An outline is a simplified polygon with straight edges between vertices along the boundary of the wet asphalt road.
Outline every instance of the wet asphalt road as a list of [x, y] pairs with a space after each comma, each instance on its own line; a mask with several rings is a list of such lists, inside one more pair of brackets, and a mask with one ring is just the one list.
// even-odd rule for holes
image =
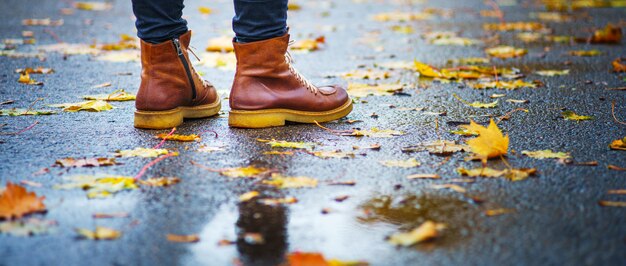
[[[179, 133], [217, 132], [217, 139], [206, 133], [201, 143], [166, 143], [164, 147], [180, 151], [180, 156], [164, 160], [148, 170], [146, 177], [178, 176], [183, 182], [168, 188], [146, 188], [122, 192], [108, 199], [87, 199], [83, 190], [52, 190], [67, 175], [104, 173], [133, 176], [151, 159], [120, 158], [118, 166], [64, 170], [52, 167], [50, 174], [32, 175], [63, 157], [111, 157], [116, 150], [156, 146], [153, 134], [166, 132], [133, 129], [133, 102], [114, 102], [115, 110], [97, 113], [82, 112], [32, 117], [0, 117], [0, 132], [16, 132], [39, 120], [39, 125], [19, 135], [0, 135], [0, 182], [32, 180], [45, 186], [27, 188], [46, 197], [47, 214], [37, 216], [59, 222], [55, 233], [24, 238], [0, 235], [0, 265], [232, 265], [236, 260], [248, 265], [277, 265], [287, 253], [294, 251], [321, 252], [328, 258], [366, 261], [374, 265], [621, 265], [626, 261], [626, 208], [599, 207], [598, 200], [625, 201], [624, 195], [607, 195], [607, 189], [626, 189], [626, 173], [606, 169], [608, 164], [626, 167], [626, 152], [609, 150], [607, 144], [626, 135], [626, 128], [613, 121], [610, 102], [616, 101], [616, 114], [626, 120], [626, 98], [624, 92], [604, 89], [624, 86], [623, 76], [610, 72], [610, 60], [626, 54], [624, 45], [554, 45], [544, 54], [546, 43], [524, 44], [504, 33], [502, 43], [529, 48], [529, 55], [519, 59], [493, 61], [496, 66], [515, 66], [529, 75], [527, 80], [542, 80], [545, 87], [505, 92], [508, 98], [530, 100], [528, 104], [501, 103], [497, 109], [472, 109], [452, 97], [453, 92], [470, 101], [490, 101], [488, 95], [502, 91], [477, 91], [454, 84], [429, 83], [425, 86], [405, 88], [406, 95], [364, 97], [348, 118], [364, 121], [356, 124], [329, 123], [325, 126], [335, 129], [365, 128], [398, 129], [408, 134], [388, 139], [336, 136], [313, 125], [291, 125], [280, 128], [249, 130], [227, 128], [227, 114], [211, 119], [190, 121], [178, 128]], [[324, 50], [295, 55], [297, 67], [315, 83], [347, 82], [331, 75], [378, 63], [414, 59], [442, 67], [448, 59], [470, 56], [483, 56], [483, 47], [432, 46], [418, 36], [427, 29], [462, 31], [464, 37], [487, 38], [480, 25], [497, 19], [479, 17], [478, 12], [489, 7], [477, 1], [432, 1], [427, 4], [379, 1], [301, 1], [302, 11], [290, 12], [290, 27], [295, 39], [324, 34], [328, 43]], [[77, 96], [124, 88], [134, 93], [139, 83], [139, 63], [114, 63], [93, 60], [90, 56], [47, 55], [47, 60], [0, 58], [0, 101], [15, 100], [11, 107], [27, 108], [36, 98], [43, 97], [35, 106], [81, 100]], [[478, 167], [481, 163], [464, 161], [466, 154], [454, 154], [449, 160], [426, 153], [402, 153], [400, 148], [435, 139], [464, 140], [446, 132], [456, 128], [456, 122], [488, 122], [487, 115], [500, 116], [517, 107], [527, 108], [529, 113], [514, 113], [511, 119], [499, 125], [511, 138], [510, 148], [514, 151], [548, 149], [570, 152], [577, 162], [597, 161], [599, 166], [576, 166], [512, 155], [507, 159], [514, 167], [536, 167], [539, 176], [516, 183], [503, 179], [478, 178], [475, 183], [459, 183], [468, 191], [465, 195], [449, 190], [433, 190], [430, 185], [451, 183], [457, 167]], [[18, 38], [23, 30], [33, 30], [38, 44], [51, 44], [57, 41], [43, 30], [48, 29], [67, 43], [115, 42], [120, 34], [134, 34], [132, 13], [128, 1], [115, 1], [113, 10], [105, 12], [76, 11], [75, 15], [61, 16], [58, 10], [69, 5], [63, 1], [5, 1], [0, 12], [0, 38]], [[189, 1], [185, 14], [195, 33], [191, 44], [201, 51], [209, 38], [229, 34], [232, 6], [229, 1]], [[248, 179], [230, 179], [190, 164], [190, 160], [214, 168], [254, 165], [274, 168], [287, 175], [309, 176], [321, 180], [318, 188], [277, 190]], [[264, 155], [270, 148], [256, 138], [316, 142], [321, 150], [343, 149], [380, 143], [383, 148], [352, 159], [321, 159], [301, 152], [289, 157]], [[419, 11], [426, 7], [455, 9], [455, 16], [411, 23], [417, 32], [405, 35], [388, 30], [390, 24], [373, 23], [368, 17], [379, 12], [399, 10]], [[407, 248], [397, 248], [385, 242], [385, 237], [397, 231], [411, 229], [428, 219], [448, 224], [448, 229], [436, 241]], [[558, 34], [584, 36], [589, 29], [622, 19], [625, 9], [588, 9], [575, 13], [589, 15], [572, 23], [548, 23]], [[253, 190], [275, 197], [296, 196], [299, 202], [294, 205], [271, 207], [255, 203], [238, 204], [238, 195]], [[91, 228], [97, 225], [120, 229], [124, 236], [114, 241], [77, 240], [74, 227]], [[30, 66], [54, 67], [56, 74], [34, 77], [46, 83], [41, 87], [18, 84], [14, 69]], [[228, 90], [234, 72], [200, 66], [199, 70], [221, 90]], [[508, 21], [528, 20], [528, 11], [543, 8], [520, 0], [517, 6], [501, 6]], [[64, 18], [62, 27], [21, 27], [22, 18]], [[382, 167], [377, 161], [415, 157], [423, 166], [411, 169]], [[169, 243], [166, 234], [199, 234], [201, 241], [193, 244]], [[596, 117], [593, 121], [572, 122], [560, 118], [561, 108]], [[237, 232], [261, 232], [267, 244], [251, 245], [237, 238]], [[606, 52], [604, 56], [587, 58], [567, 56], [566, 51], [592, 48]], [[561, 77], [540, 77], [531, 73], [536, 69], [571, 69], [571, 75]], [[379, 31], [378, 51], [356, 41], [371, 31]], [[408, 174], [437, 172], [442, 180], [407, 180]], [[129, 218], [93, 219], [92, 213], [129, 212]], [[447, 112], [447, 116], [435, 116], [415, 111], [402, 111], [388, 107], [422, 107], [431, 112]], [[484, 216], [485, 209], [512, 208], [514, 213], [493, 217]], [[202, 153], [195, 151], [202, 145], [223, 145], [224, 152]], [[356, 186], [329, 186], [326, 182], [356, 180]], [[210, 6], [215, 14], [201, 16], [197, 11], [197, 6]], [[91, 86], [112, 81], [113, 88], [94, 90]], [[408, 83], [418, 81], [410, 74], [394, 77]], [[222, 239], [237, 241], [235, 245], [217, 246]], [[488, 164], [496, 169], [506, 167], [496, 159]], [[350, 198], [340, 203], [332, 199], [345, 194]], [[485, 200], [481, 205], [471, 200], [471, 196]], [[323, 207], [332, 211], [322, 215]], [[35, 48], [23, 45], [24, 51]]]

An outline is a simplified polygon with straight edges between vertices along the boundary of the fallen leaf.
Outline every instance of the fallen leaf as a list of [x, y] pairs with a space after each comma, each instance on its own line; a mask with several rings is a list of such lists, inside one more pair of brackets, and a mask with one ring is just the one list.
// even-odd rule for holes
[[460, 186], [453, 184], [443, 184], [439, 185], [432, 185], [431, 188], [436, 189], [450, 189], [456, 192], [461, 193], [465, 193], [466, 191], [466, 189]]
[[372, 96], [389, 96], [402, 91], [405, 85], [399, 84], [380, 84], [374, 85], [358, 83], [349, 83], [347, 90], [349, 94], [353, 97], [357, 97], [357, 98], [361, 97]]
[[169, 141], [190, 142], [197, 141], [201, 140], [200, 136], [193, 134], [188, 135], [174, 134], [162, 133], [155, 136], [155, 138], [159, 139], [163, 139]]
[[43, 110], [23, 109], [14, 108], [12, 109], [0, 109], [0, 115], [3, 116], [13, 116], [32, 115], [49, 115], [56, 114], [57, 112], [49, 110]]
[[609, 23], [602, 29], [596, 30], [591, 38], [577, 38], [576, 41], [581, 42], [599, 43], [612, 44], [617, 44], [621, 42], [622, 36], [622, 32], [621, 27], [612, 25], [613, 24]]
[[307, 52], [315, 51], [320, 49], [321, 47], [325, 42], [325, 38], [324, 36], [320, 36], [314, 39], [305, 39], [296, 41], [289, 47], [291, 50]]
[[507, 209], [501, 208], [499, 209], [494, 209], [486, 210], [485, 209], [484, 214], [489, 217], [493, 216], [497, 216], [514, 212], [516, 211], [513, 209]]
[[28, 186], [37, 187], [42, 187], [43, 185], [41, 183], [27, 180], [20, 180], [20, 183]]
[[609, 145], [610, 149], [617, 150], [622, 150], [626, 151], [626, 137], [622, 138], [624, 139], [619, 139], [612, 141]]
[[483, 29], [487, 31], [522, 31], [533, 32], [543, 30], [546, 28], [544, 24], [536, 22], [503, 22], [501, 23], [489, 23], [483, 24]]
[[261, 142], [266, 143], [272, 147], [273, 148], [284, 148], [299, 149], [303, 149], [310, 150], [314, 148], [316, 144], [317, 143], [311, 142], [292, 142], [279, 140], [279, 141], [272, 139], [273, 140], [257, 139], [257, 141]]
[[76, 231], [81, 237], [92, 240], [114, 240], [120, 237], [121, 236], [121, 232], [111, 228], [106, 227], [96, 226], [94, 231], [88, 229], [78, 228], [75, 229]]
[[225, 151], [224, 147], [222, 146], [201, 146], [198, 150], [198, 152], [212, 153], [213, 152]]
[[469, 129], [465, 128], [459, 128], [455, 130], [450, 130], [449, 133], [464, 136], [478, 136], [478, 132], [470, 131]]
[[467, 38], [459, 37], [452, 37], [448, 38], [444, 38], [436, 39], [431, 41], [431, 44], [442, 46], [450, 45], [461, 46], [469, 46], [476, 45], [481, 43], [479, 40]]
[[342, 135], [347, 136], [354, 136], [359, 137], [363, 136], [377, 138], [391, 138], [391, 137], [404, 135], [404, 132], [395, 130], [388, 129], [384, 129], [372, 128], [369, 130], [356, 130], [356, 129], [349, 133], [342, 134]]
[[33, 68], [27, 67], [29, 68], [20, 69], [16, 69], [15, 72], [18, 73], [37, 74], [50, 74], [55, 72], [54, 69], [50, 68], [39, 67]]
[[527, 50], [522, 48], [517, 48], [510, 46], [496, 46], [498, 47], [489, 48], [484, 51], [490, 56], [506, 59], [507, 58], [511, 58], [524, 56], [527, 52]]
[[482, 168], [468, 169], [462, 168], [458, 168], [457, 171], [462, 175], [473, 177], [489, 177], [493, 178], [498, 177], [504, 177], [512, 181], [520, 181], [525, 179], [532, 175], [536, 174], [536, 168], [507, 169], [503, 170], [498, 170], [487, 167]]
[[351, 152], [344, 152], [337, 150], [333, 151], [320, 151], [310, 152], [310, 154], [314, 155], [314, 156], [326, 159], [329, 158], [347, 159], [354, 158], [355, 154]]
[[119, 90], [109, 94], [88, 95], [82, 96], [84, 100], [93, 100], [112, 101], [132, 101], [136, 99], [136, 95], [128, 93], [123, 90]]
[[477, 132], [479, 136], [473, 139], [466, 141], [473, 151], [485, 164], [488, 159], [505, 155], [508, 153], [509, 138], [508, 135], [504, 136], [493, 120], [491, 118], [489, 127], [485, 127], [477, 124], [472, 120], [470, 125], [461, 126], [473, 132]]
[[229, 36], [221, 36], [219, 37], [213, 38], [208, 40], [208, 42], [206, 50], [208, 52], [223, 52], [221, 53], [229, 52], [233, 52], [234, 48], [232, 42], [233, 42], [233, 38]]
[[159, 177], [157, 178], [149, 178], [145, 180], [138, 180], [138, 183], [142, 185], [149, 186], [159, 187], [170, 186], [176, 184], [180, 182], [180, 178], [174, 177]]
[[416, 167], [420, 165], [420, 161], [419, 163], [415, 158], [411, 158], [403, 161], [399, 160], [394, 160], [380, 161], [379, 163], [385, 166], [390, 167], [410, 168]]
[[373, 16], [373, 20], [381, 22], [386, 22], [390, 21], [403, 22], [423, 20], [429, 20], [434, 18], [433, 14], [422, 12], [423, 13], [411, 12], [388, 12], [386, 13], [380, 13]]
[[53, 220], [43, 220], [34, 218], [30, 218], [25, 220], [9, 221], [0, 222], [0, 233], [23, 237], [28, 236], [47, 234], [55, 227], [57, 226], [57, 222]]
[[542, 39], [543, 35], [542, 33], [538, 32], [524, 32], [516, 34], [516, 37], [522, 41], [523, 42], [527, 43], [531, 43], [536, 42]]
[[614, 165], [609, 164], [607, 167], [608, 169], [618, 171], [626, 171], [626, 167], [621, 167]]
[[145, 148], [137, 147], [137, 148], [130, 150], [118, 150], [115, 155], [117, 157], [136, 157], [149, 158], [158, 157], [158, 156], [167, 154], [170, 152], [166, 149], [159, 149]]
[[259, 202], [263, 204], [272, 206], [276, 205], [285, 204], [293, 204], [298, 202], [298, 200], [294, 197], [288, 197], [284, 198], [270, 198], [260, 199]]
[[92, 86], [91, 88], [95, 89], [96, 88], [101, 88], [108, 87], [112, 86], [112, 83], [110, 82], [104, 82], [106, 83], [102, 83], [97, 85]]
[[593, 118], [592, 116], [588, 116], [580, 115], [577, 114], [572, 111], [565, 111], [561, 113], [563, 114], [562, 115], [565, 120], [581, 121], [588, 120], [592, 120]]
[[221, 52], [209, 52], [201, 54], [201, 61], [197, 64], [200, 65], [205, 66], [222, 70], [229, 71], [235, 71], [237, 62], [235, 54], [232, 52], [223, 53]]
[[76, 189], [78, 188], [86, 191], [88, 198], [103, 198], [111, 196], [116, 193], [125, 190], [130, 190], [137, 189], [138, 187], [133, 177], [104, 175], [100, 176], [78, 175], [69, 178], [70, 182], [54, 186], [55, 189]]
[[471, 102], [469, 102], [460, 98], [458, 95], [454, 94], [453, 95], [454, 97], [463, 103], [469, 106], [476, 108], [493, 108], [497, 107], [498, 103], [498, 100], [495, 101], [490, 103], [482, 103], [477, 101]]
[[111, 105], [105, 101], [99, 100], [91, 100], [89, 101], [80, 102], [74, 103], [66, 103], [49, 105], [50, 107], [54, 107], [63, 108], [64, 111], [72, 112], [83, 111], [96, 112], [105, 111], [113, 109]]
[[441, 177], [437, 174], [415, 174], [407, 176], [407, 179], [440, 179]]
[[25, 72], [21, 73], [20, 72], [20, 76], [17, 82], [30, 85], [35, 85], [40, 86], [44, 85], [43, 82], [39, 82], [31, 78], [29, 74]]
[[0, 218], [5, 219], [20, 218], [27, 214], [41, 212], [46, 212], [46, 207], [43, 201], [46, 197], [39, 197], [33, 192], [28, 192], [24, 187], [7, 181], [6, 186], [0, 195]]
[[570, 72], [571, 71], [567, 69], [565, 70], [544, 70], [536, 71], [535, 73], [541, 76], [557, 76], [568, 75]]
[[48, 18], [44, 18], [46, 19], [23, 19], [22, 21], [22, 25], [27, 26], [60, 26], [64, 24], [64, 22], [62, 19], [56, 20], [52, 20]]
[[266, 168], [258, 168], [254, 166], [247, 166], [245, 167], [241, 167], [229, 168], [219, 169], [217, 170], [221, 175], [233, 178], [238, 178], [247, 177], [252, 178], [260, 176], [260, 175], [268, 173], [270, 170]]
[[489, 58], [479, 57], [469, 57], [465, 58], [460, 58], [447, 61], [452, 64], [465, 65], [470, 65], [487, 64], [490, 62]]
[[390, 29], [394, 32], [400, 33], [403, 34], [411, 34], [415, 31], [413, 27], [409, 25], [392, 25]]
[[272, 150], [274, 151], [266, 151], [262, 153], [265, 155], [276, 155], [287, 156], [291, 156], [295, 154], [293, 151], [278, 151]]
[[184, 243], [195, 243], [200, 241], [200, 240], [199, 236], [195, 234], [191, 235], [181, 235], [171, 234], [167, 234], [166, 236], [167, 240], [171, 242]]
[[470, 149], [468, 145], [458, 144], [454, 141], [440, 140], [435, 141], [425, 142], [418, 145], [405, 147], [401, 148], [403, 152], [414, 152], [427, 151], [431, 154], [442, 155], [448, 155], [456, 152], [467, 151]]
[[115, 158], [105, 158], [99, 157], [101, 158], [87, 158], [83, 159], [67, 158], [56, 160], [55, 165], [62, 167], [89, 167], [110, 166], [115, 165], [120, 163], [115, 162]]
[[599, 205], [605, 207], [626, 207], [626, 202], [622, 201], [599, 201]]
[[570, 55], [582, 57], [589, 57], [602, 55], [605, 54], [601, 51], [595, 49], [593, 50], [574, 50], [569, 52]]
[[104, 11], [108, 10], [112, 8], [112, 4], [108, 2], [95, 2], [89, 1], [91, 2], [74, 2], [74, 7], [78, 9], [90, 11]]
[[260, 193], [256, 191], [252, 191], [245, 193], [239, 196], [239, 201], [241, 202], [245, 202], [257, 197], [261, 194]]
[[387, 79], [391, 76], [390, 72], [386, 71], [371, 69], [361, 70], [363, 69], [357, 69], [359, 70], [355, 70], [343, 73], [340, 76], [344, 78], [356, 79], [360, 79], [377, 80]]
[[626, 189], [615, 189], [611, 190], [609, 190], [608, 189], [607, 194], [626, 194]]
[[270, 180], [263, 180], [262, 184], [273, 186], [281, 189], [290, 188], [317, 187], [318, 180], [311, 178], [303, 176], [291, 177], [280, 175], [282, 174], [273, 173]]
[[409, 232], [403, 233], [398, 233], [394, 234], [389, 237], [388, 242], [394, 245], [399, 246], [411, 246], [418, 243], [433, 239], [439, 236], [440, 231], [446, 228], [446, 225], [441, 223], [437, 223], [430, 221], [426, 221], [416, 228]]
[[617, 73], [622, 73], [626, 72], [626, 65], [622, 64], [623, 58], [616, 58], [613, 62], [612, 60], [613, 71]]
[[204, 15], [208, 15], [212, 13], [213, 12], [211, 8], [203, 6], [199, 6], [201, 7], [198, 7], [198, 10], [200, 14]]
[[521, 152], [522, 154], [532, 158], [539, 159], [564, 159], [571, 158], [570, 154], [569, 153], [561, 152], [554, 152], [548, 149], [546, 150], [529, 151], [525, 150]]
[[126, 212], [120, 212], [116, 213], [95, 213], [91, 216], [95, 219], [102, 219], [119, 218], [125, 218], [129, 216], [130, 215]]

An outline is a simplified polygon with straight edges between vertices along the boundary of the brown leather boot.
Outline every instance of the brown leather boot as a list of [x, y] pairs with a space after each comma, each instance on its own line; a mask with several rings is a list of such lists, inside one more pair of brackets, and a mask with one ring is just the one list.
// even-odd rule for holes
[[254, 128], [260, 128], [285, 125], [285, 121], [304, 123], [325, 122], [338, 119], [349, 114], [352, 109], [352, 102], [345, 89], [337, 85], [320, 87], [316, 87], [298, 73], [290, 63], [292, 59], [287, 52], [289, 40], [289, 34], [283, 36], [266, 40], [248, 43], [233, 43], [237, 59], [237, 69], [229, 99], [231, 110], [229, 116], [229, 125], [233, 127]]
[[189, 58], [188, 51], [191, 35], [191, 30], [179, 37], [159, 44], [150, 44], [141, 40], [141, 56], [142, 62], [141, 83], [136, 100], [136, 108], [134, 122], [135, 127], [139, 128], [158, 129], [172, 128], [181, 124], [184, 118], [203, 118], [212, 116], [218, 113], [221, 107], [221, 103], [214, 87], [209, 83], [200, 78], [193, 67]]

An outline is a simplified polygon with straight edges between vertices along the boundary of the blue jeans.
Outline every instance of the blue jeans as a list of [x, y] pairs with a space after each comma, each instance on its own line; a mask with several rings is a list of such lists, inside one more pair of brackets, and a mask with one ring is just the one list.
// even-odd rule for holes
[[[251, 42], [268, 39], [284, 35], [287, 31], [287, 24], [286, 26], [288, 0], [234, 0], [235, 14], [232, 25], [236, 38], [237, 42]], [[132, 0], [133, 11], [136, 17], [136, 27], [138, 31], [138, 37], [147, 42], [154, 43], [159, 43], [169, 39], [177, 37], [187, 32], [187, 21], [182, 18], [182, 11], [184, 7], [183, 0]]]

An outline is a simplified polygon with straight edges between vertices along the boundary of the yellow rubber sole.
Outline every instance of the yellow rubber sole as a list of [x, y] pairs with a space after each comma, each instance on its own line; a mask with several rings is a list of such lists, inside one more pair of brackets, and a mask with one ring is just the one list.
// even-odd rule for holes
[[275, 109], [255, 110], [251, 111], [245, 110], [231, 110], [229, 114], [229, 127], [246, 128], [263, 128], [281, 126], [285, 125], [285, 121], [301, 123], [305, 123], [326, 122], [338, 119], [347, 116], [353, 109], [351, 98], [345, 104], [333, 110], [321, 112], [316, 112], [300, 111], [288, 109]]
[[221, 101], [219, 96], [216, 101], [210, 104], [190, 107], [178, 107], [174, 109], [162, 111], [144, 111], [136, 110], [134, 114], [134, 125], [136, 128], [151, 129], [166, 129], [176, 127], [183, 123], [184, 118], [204, 118], [216, 115], [221, 110]]

